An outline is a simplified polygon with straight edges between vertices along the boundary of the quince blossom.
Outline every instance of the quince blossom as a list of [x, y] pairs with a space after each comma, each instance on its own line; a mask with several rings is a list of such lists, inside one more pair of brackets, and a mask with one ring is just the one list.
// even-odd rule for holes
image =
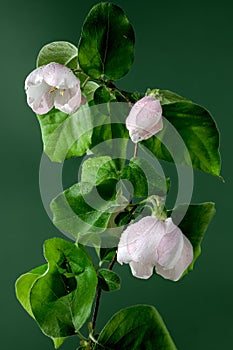
[[156, 273], [167, 279], [175, 281], [179, 280], [184, 272], [191, 263], [193, 259], [193, 248], [190, 242], [177, 226], [173, 222], [170, 217], [163, 221], [153, 217], [148, 216], [127, 227], [122, 233], [118, 247], [117, 256], [117, 260], [120, 264], [127, 263], [130, 265], [131, 271], [134, 276], [139, 278], [146, 279], [152, 275], [155, 266]]
[[152, 96], [145, 96], [134, 104], [126, 120], [126, 126], [129, 131], [130, 138], [134, 143], [138, 143], [140, 141], [145, 140], [151, 137], [160, 131], [163, 127], [162, 112], [162, 108], [159, 100]]
[[36, 69], [29, 74], [25, 81], [25, 88], [27, 96], [27, 102], [34, 112], [40, 114], [45, 114], [54, 107], [68, 114], [73, 114], [80, 106], [86, 102], [81, 93], [80, 82], [70, 69], [63, 65], [51, 61], [48, 65], [42, 66]]

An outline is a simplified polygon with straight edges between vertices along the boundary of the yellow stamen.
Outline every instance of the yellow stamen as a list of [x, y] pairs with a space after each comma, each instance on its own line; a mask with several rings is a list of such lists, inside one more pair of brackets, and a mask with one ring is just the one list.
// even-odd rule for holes
[[64, 90], [60, 90], [59, 93], [62, 97], [64, 94]]
[[49, 93], [52, 93], [58, 89], [54, 86], [50, 89]]

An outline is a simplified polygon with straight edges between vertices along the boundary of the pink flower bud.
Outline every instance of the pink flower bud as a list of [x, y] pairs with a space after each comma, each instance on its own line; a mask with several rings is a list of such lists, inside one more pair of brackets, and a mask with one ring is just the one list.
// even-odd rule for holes
[[37, 68], [29, 74], [25, 81], [25, 89], [27, 96], [27, 102], [34, 112], [40, 114], [45, 114], [54, 107], [68, 114], [73, 114], [80, 106], [86, 102], [81, 93], [79, 80], [68, 67], [52, 62], [47, 65]]
[[163, 128], [162, 114], [162, 108], [159, 100], [152, 96], [146, 96], [135, 103], [130, 112], [126, 120], [126, 126], [129, 131], [130, 137], [133, 142], [136, 143], [140, 141], [145, 140], [151, 137], [157, 133]]
[[117, 256], [117, 260], [120, 264], [125, 263], [129, 264], [133, 275], [138, 278], [147, 279], [153, 274], [153, 270], [155, 266], [156, 273], [167, 279], [175, 281], [179, 280], [184, 272], [191, 263], [193, 259], [193, 248], [188, 239], [184, 236], [179, 227], [174, 224], [171, 218], [167, 218], [164, 222], [156, 218], [147, 216], [135, 223], [127, 227], [127, 229], [122, 233], [118, 247]]

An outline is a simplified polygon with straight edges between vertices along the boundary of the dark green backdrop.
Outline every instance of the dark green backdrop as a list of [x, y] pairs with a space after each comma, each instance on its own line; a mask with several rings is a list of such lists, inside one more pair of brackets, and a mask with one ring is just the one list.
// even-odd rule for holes
[[[210, 176], [197, 172], [195, 180], [196, 191], [193, 198], [194, 202], [209, 200], [217, 202], [217, 214], [211, 224], [202, 246], [202, 254], [197, 263], [194, 272], [178, 283], [169, 282], [155, 276], [148, 281], [142, 281], [131, 277], [128, 266], [121, 267], [122, 281], [122, 290], [110, 295], [104, 294], [98, 325], [100, 328], [113, 313], [123, 307], [139, 303], [146, 303], [155, 305], [162, 315], [179, 349], [183, 350], [230, 349], [233, 342], [233, 293], [232, 260], [233, 233], [232, 226], [232, 139], [233, 117], [232, 113], [233, 11], [233, 2], [229, 0], [215, 1], [156, 1], [152, 0], [134, 1], [114, 1], [124, 9], [134, 26], [136, 33], [136, 56], [132, 71], [117, 84], [124, 89], [144, 91], [148, 87], [168, 88], [190, 98], [200, 104], [204, 105], [211, 111], [217, 122], [222, 135], [221, 146], [223, 157], [223, 165], [222, 174], [226, 180], [225, 184]], [[44, 262], [42, 255], [42, 244], [45, 239], [59, 235], [47, 216], [41, 202], [38, 181], [38, 171], [42, 148], [39, 128], [33, 112], [27, 107], [23, 87], [25, 77], [33, 68], [38, 51], [44, 44], [56, 40], [66, 40], [74, 43], [78, 42], [82, 22], [90, 8], [96, 1], [85, 0], [67, 1], [9, 1], [3, 0], [1, 6], [0, 32], [1, 36], [1, 143], [1, 224], [1, 296], [0, 300], [1, 322], [0, 326], [1, 338], [1, 348], [6, 349], [29, 350], [54, 349], [49, 339], [42, 335], [34, 322], [23, 310], [17, 302], [14, 293], [14, 281], [22, 273]], [[71, 339], [63, 346], [64, 350], [76, 349], [78, 339]]]

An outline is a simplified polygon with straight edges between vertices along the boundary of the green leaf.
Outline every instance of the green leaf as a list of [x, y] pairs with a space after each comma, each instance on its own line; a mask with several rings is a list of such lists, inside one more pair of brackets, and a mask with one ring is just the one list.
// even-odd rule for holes
[[112, 247], [114, 248], [100, 248], [99, 257], [100, 255], [100, 260], [102, 261], [106, 261], [111, 262], [116, 252], [117, 247]]
[[90, 81], [88, 81], [85, 86], [83, 90], [83, 93], [86, 98], [87, 102], [91, 102], [94, 98], [94, 94], [97, 88], [98, 90], [99, 86], [96, 82]]
[[138, 157], [130, 160], [129, 164], [122, 170], [121, 177], [123, 179], [127, 179], [132, 185], [134, 189], [134, 197], [144, 197], [149, 196], [153, 194], [161, 195], [165, 195], [167, 193], [167, 189], [169, 181], [164, 178], [158, 174], [153, 166], [146, 159], [138, 158]]
[[[30, 298], [31, 309], [36, 320], [43, 332], [50, 337], [61, 338], [75, 334], [82, 326], [90, 315], [92, 305], [95, 294], [97, 283], [96, 273], [92, 263], [89, 259], [85, 252], [74, 244], [59, 238], [54, 238], [45, 242], [44, 249], [44, 253], [45, 257], [48, 262], [48, 271], [35, 281], [31, 289]], [[59, 340], [55, 343], [58, 345]]]
[[151, 94], [161, 101], [161, 105], [163, 105], [182, 101], [191, 102], [190, 100], [179, 95], [173, 92], [168, 90], [152, 89], [151, 91], [149, 88], [146, 94], [148, 96]]
[[40, 276], [44, 274], [48, 267], [47, 263], [44, 265], [40, 266], [19, 277], [16, 282], [16, 295], [19, 301], [23, 307], [28, 313], [30, 316], [34, 318], [34, 316], [31, 309], [30, 299], [30, 295], [31, 289], [34, 283]]
[[[188, 150], [192, 163], [192, 167], [214, 175], [219, 176], [220, 172], [219, 135], [219, 133], [215, 123], [209, 112], [201, 106], [188, 102], [182, 101], [163, 105], [163, 115], [175, 128], [182, 138]], [[165, 146], [170, 142], [170, 146], [175, 153], [176, 151], [176, 158], [175, 162], [181, 164], [190, 166], [190, 164], [184, 150], [179, 148], [179, 141], [175, 135], [170, 132], [169, 126], [165, 122], [163, 131], [157, 135], [159, 137], [153, 137], [143, 142], [148, 149], [153, 152], [156, 157], [170, 162], [174, 161], [171, 155]]]
[[105, 291], [114, 291], [120, 289], [120, 277], [114, 272], [107, 269], [100, 269], [98, 275], [98, 283], [99, 287]]
[[92, 130], [92, 117], [87, 107], [83, 106], [75, 113], [73, 115], [69, 115], [57, 110], [54, 108], [46, 114], [42, 115], [37, 115], [40, 124], [44, 146], [44, 150], [51, 160], [57, 162], [62, 162], [64, 159], [76, 156], [80, 156], [84, 154], [91, 144]]
[[49, 64], [50, 62], [54, 62], [62, 64], [67, 66], [70, 68], [76, 69], [77, 67], [77, 60], [78, 52], [77, 47], [76, 47], [72, 44], [68, 42], [62, 41], [56, 41], [58, 42], [53, 42], [46, 45], [41, 49], [38, 55], [36, 63], [37, 67]]
[[[19, 277], [17, 281], [16, 282], [16, 295], [19, 301], [24, 308], [34, 320], [34, 316], [32, 312], [30, 300], [30, 296], [31, 290], [35, 281], [45, 273], [48, 267], [48, 263], [44, 265], [40, 266]], [[64, 342], [67, 338], [55, 338], [51, 337], [53, 342], [56, 349], [60, 347]]]
[[54, 345], [55, 349], [58, 349], [64, 342], [67, 338], [68, 337], [64, 337], [60, 338], [52, 338]]
[[176, 350], [176, 347], [172, 340], [170, 335], [160, 315], [154, 307], [145, 305], [138, 305], [124, 309], [115, 314], [112, 318], [106, 325], [98, 338], [98, 344], [94, 345], [94, 350], [108, 349], [115, 350], [121, 349], [122, 350], [139, 350], [143, 349], [150, 350]]
[[134, 57], [134, 41], [135, 41], [133, 28], [122, 9], [115, 5], [107, 2], [101, 2], [92, 8], [87, 17], [84, 23], [81, 37], [78, 49], [78, 58], [80, 66], [86, 74], [93, 78], [98, 79], [116, 80], [124, 76], [129, 70], [132, 64]]
[[117, 166], [116, 162], [111, 157], [107, 156], [103, 156], [99, 157], [93, 157], [88, 159], [83, 163], [81, 181], [84, 182], [88, 182], [94, 185], [97, 185], [102, 184], [100, 183], [109, 179], [113, 179], [118, 180], [119, 178]]
[[[203, 204], [190, 205], [184, 217], [178, 226], [179, 226], [184, 235], [188, 238], [191, 243], [193, 247], [194, 253], [194, 258], [192, 263], [189, 267], [187, 271], [192, 271], [195, 263], [197, 259], [201, 252], [201, 243], [207, 229], [212, 219], [215, 214], [215, 204], [211, 202], [201, 203]], [[169, 217], [172, 213], [172, 218], [175, 224], [187, 207], [187, 205], [180, 205], [172, 211], [168, 212]]]
[[95, 90], [94, 97], [94, 101], [96, 105], [100, 104], [105, 103], [116, 100], [115, 95], [105, 86], [100, 86], [99, 88]]
[[[98, 233], [104, 232], [108, 225], [109, 221], [113, 213], [123, 210], [128, 203], [128, 202], [120, 193], [106, 194], [113, 198], [102, 198], [98, 193], [98, 186], [88, 183], [81, 182], [81, 183], [76, 184], [66, 190], [53, 200], [51, 204], [51, 209], [54, 216], [53, 220], [55, 225], [59, 228], [69, 233], [77, 239], [81, 243], [87, 233], [92, 233], [96, 238]], [[113, 186], [110, 182], [110, 189], [112, 190]], [[108, 192], [108, 187], [106, 187], [104, 191]]]

